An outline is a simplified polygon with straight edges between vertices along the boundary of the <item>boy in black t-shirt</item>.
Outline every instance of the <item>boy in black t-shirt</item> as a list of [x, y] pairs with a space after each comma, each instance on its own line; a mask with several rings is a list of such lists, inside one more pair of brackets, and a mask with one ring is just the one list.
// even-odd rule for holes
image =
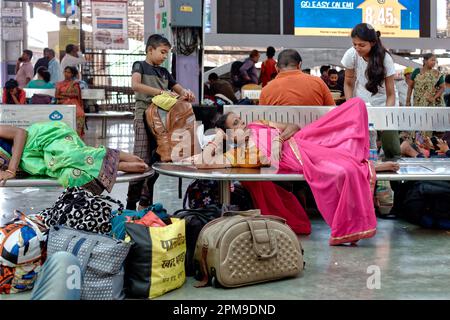
[[[146, 60], [135, 62], [132, 69], [132, 89], [134, 90], [136, 98], [134, 128], [135, 133], [134, 148], [134, 154], [142, 158], [150, 167], [154, 161], [151, 156], [152, 151], [156, 148], [156, 143], [152, 137], [149, 138], [145, 127], [144, 118], [144, 114], [146, 110], [152, 102], [152, 98], [167, 91], [183, 100], [191, 102], [195, 100], [195, 97], [191, 91], [185, 89], [177, 83], [167, 69], [161, 66], [167, 58], [171, 50], [171, 45], [169, 41], [160, 35], [156, 34], [149, 37], [146, 46]], [[148, 207], [153, 203], [153, 187], [159, 175], [155, 174], [152, 178], [147, 179], [144, 185], [144, 181], [130, 183], [127, 200], [127, 209], [132, 210], [136, 210], [136, 204], [139, 200], [139, 210]]]

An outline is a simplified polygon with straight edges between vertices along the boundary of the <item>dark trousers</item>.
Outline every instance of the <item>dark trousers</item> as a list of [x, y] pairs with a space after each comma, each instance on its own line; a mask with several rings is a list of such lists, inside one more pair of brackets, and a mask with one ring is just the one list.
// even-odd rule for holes
[[[145, 116], [141, 119], [135, 119], [134, 124], [135, 135], [134, 150], [134, 154], [144, 160], [146, 164], [150, 166], [159, 161], [159, 157], [156, 153], [157, 143], [145, 120]], [[130, 183], [129, 186], [127, 196], [127, 210], [136, 210], [138, 202], [141, 207], [148, 207], [153, 204], [154, 186], [160, 174], [155, 173], [152, 177], [145, 180]]]

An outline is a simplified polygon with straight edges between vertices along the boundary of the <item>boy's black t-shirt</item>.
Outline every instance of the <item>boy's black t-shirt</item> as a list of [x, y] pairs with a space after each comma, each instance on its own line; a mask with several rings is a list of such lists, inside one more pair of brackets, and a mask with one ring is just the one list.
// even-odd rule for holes
[[[132, 74], [136, 73], [140, 73], [142, 77], [142, 84], [155, 88], [163, 90], [171, 90], [177, 83], [174, 78], [166, 68], [157, 66], [153, 66], [145, 61], [138, 61], [133, 64], [132, 70]], [[146, 103], [137, 103], [136, 108], [136, 113], [144, 113], [148, 106], [151, 102], [153, 96], [135, 92], [136, 102], [142, 101]]]

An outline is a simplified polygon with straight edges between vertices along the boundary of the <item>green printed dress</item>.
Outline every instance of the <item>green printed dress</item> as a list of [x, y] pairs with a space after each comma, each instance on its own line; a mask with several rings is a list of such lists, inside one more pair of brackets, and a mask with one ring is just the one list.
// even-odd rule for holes
[[[56, 178], [61, 185], [65, 187], [84, 187], [97, 194], [102, 193], [105, 189], [110, 193], [116, 180], [120, 155], [119, 151], [101, 146], [97, 148], [86, 146], [75, 131], [66, 124], [58, 121], [39, 123], [31, 125], [27, 130], [28, 134], [20, 164], [20, 169], [31, 175], [38, 176], [47, 176]], [[7, 164], [9, 154], [4, 148], [0, 148], [0, 155], [3, 160], [3, 165]]]

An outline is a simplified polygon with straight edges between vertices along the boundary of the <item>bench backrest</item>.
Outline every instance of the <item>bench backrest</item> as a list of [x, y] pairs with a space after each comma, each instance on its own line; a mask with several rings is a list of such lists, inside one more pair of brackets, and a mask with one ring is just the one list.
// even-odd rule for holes
[[[104, 100], [105, 98], [105, 90], [103, 89], [83, 89], [82, 91], [81, 89], [82, 95], [82, 99], [91, 100]], [[27, 98], [31, 98], [34, 94], [43, 94], [55, 97], [55, 89], [35, 89], [25, 88], [26, 96]]]
[[[450, 108], [440, 107], [367, 107], [368, 111], [369, 123], [373, 123], [377, 130], [399, 130], [450, 131]], [[277, 122], [286, 122], [298, 124], [303, 127], [315, 121], [336, 107], [298, 106], [266, 106], [228, 105], [224, 107], [224, 113], [233, 112], [237, 114], [247, 123], [259, 120], [267, 120]]]
[[39, 122], [58, 121], [63, 121], [71, 127], [76, 130], [76, 106], [72, 105], [0, 105], [0, 125], [9, 125], [22, 128], [26, 128], [32, 124]]

